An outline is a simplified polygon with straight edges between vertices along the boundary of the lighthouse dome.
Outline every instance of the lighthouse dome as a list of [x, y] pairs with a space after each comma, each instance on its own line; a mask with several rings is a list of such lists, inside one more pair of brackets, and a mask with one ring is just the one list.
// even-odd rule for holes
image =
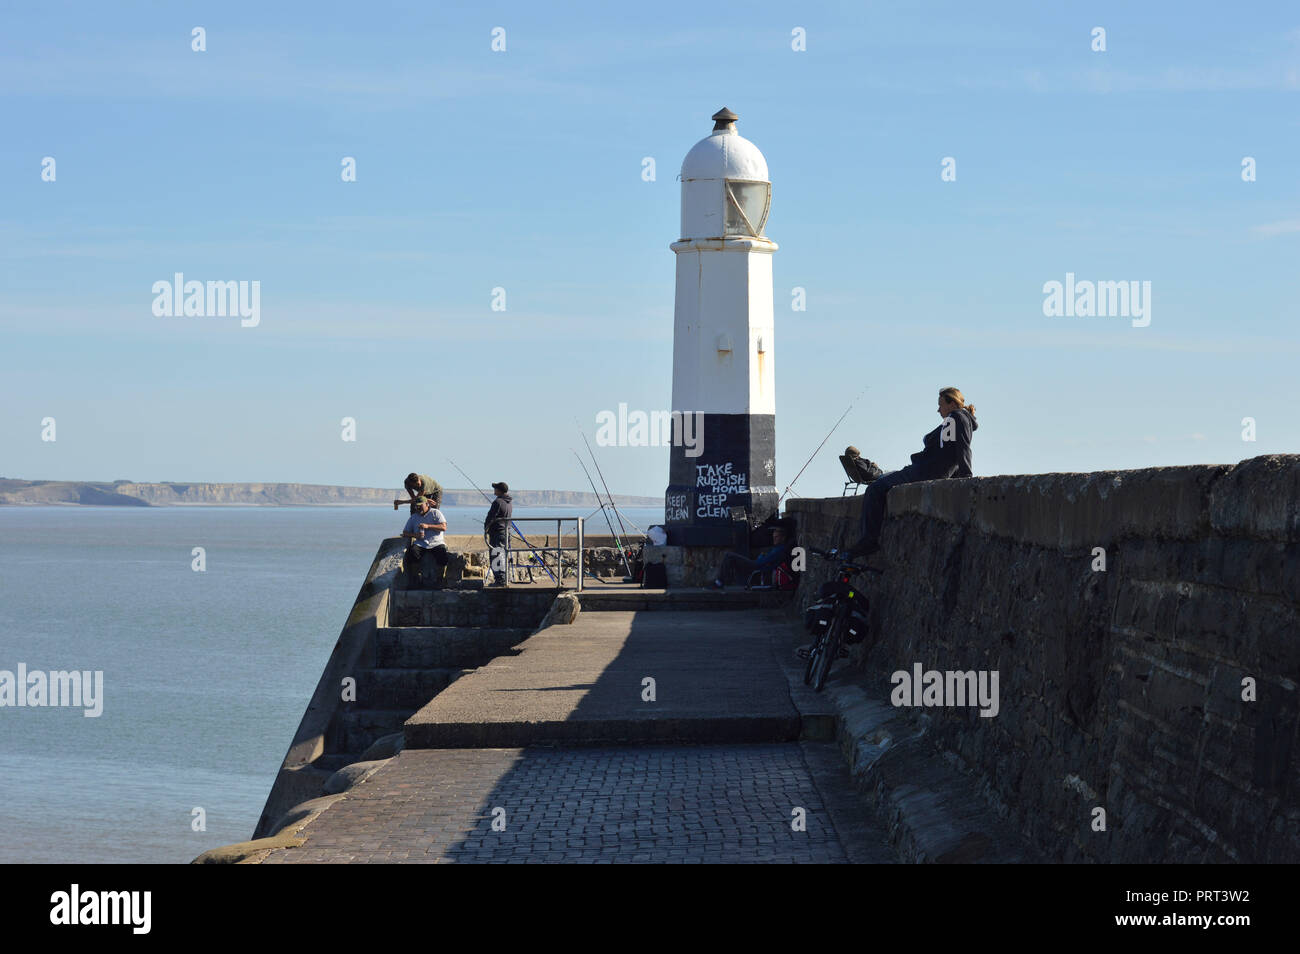
[[715, 124], [711, 135], [697, 143], [687, 154], [682, 165], [681, 240], [765, 239], [764, 230], [771, 199], [771, 189], [767, 164], [762, 154], [754, 144], [737, 133], [735, 126], [737, 115], [725, 108], [711, 116]]
[[681, 175], [682, 180], [699, 179], [732, 179], [768, 181], [768, 169], [764, 156], [754, 144], [737, 133], [734, 125], [728, 124], [725, 129], [717, 130], [694, 146], [688, 153], [683, 161]]

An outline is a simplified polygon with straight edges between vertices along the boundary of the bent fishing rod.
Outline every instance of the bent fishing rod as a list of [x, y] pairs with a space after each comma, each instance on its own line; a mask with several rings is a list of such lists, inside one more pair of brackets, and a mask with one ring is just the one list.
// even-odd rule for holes
[[[601, 511], [604, 515], [611, 534], [615, 541], [618, 550], [623, 561], [629, 577], [634, 575], [618, 534], [614, 529], [607, 512], [605, 512], [605, 506], [602, 502]], [[588, 479], [596, 498], [600, 502], [600, 496], [585, 464], [576, 449], [571, 449]]]
[[[575, 423], [583, 437], [594, 466], [595, 466], [605, 488], [606, 495], [609, 500], [609, 507], [614, 511], [624, 535], [628, 535], [624, 526], [624, 518], [643, 539], [647, 534], [629, 517], [626, 518], [616, 504], [601, 470], [580, 423], [575, 417]], [[605, 506], [602, 502], [601, 509]]]
[[[623, 523], [622, 517], [617, 508], [601, 470], [583, 430], [579, 423], [579, 430], [592, 461], [600, 477], [611, 508], [613, 509], [623, 535], [627, 535], [626, 529]], [[578, 423], [576, 419], [574, 423]]]
[[781, 502], [794, 486], [806, 468], [813, 460], [848, 414], [869, 388], [865, 389], [851, 401], [849, 405], [798, 472], [794, 478], [779, 497], [777, 503], [778, 511]]
[[[540, 561], [542, 567], [557, 585], [562, 585], [559, 580], [546, 565], [544, 559], [522, 533], [515, 522], [511, 518], [510, 526], [519, 538]], [[492, 499], [480, 488], [474, 482], [454, 461], [448, 458], [448, 462], [469, 482], [472, 487], [491, 503]]]

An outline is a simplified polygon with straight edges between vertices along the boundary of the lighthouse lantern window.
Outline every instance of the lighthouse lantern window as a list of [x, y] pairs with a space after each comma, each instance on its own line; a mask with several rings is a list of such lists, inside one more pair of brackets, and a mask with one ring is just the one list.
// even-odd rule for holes
[[759, 181], [748, 181], [727, 179], [725, 184], [727, 193], [726, 204], [725, 230], [727, 234], [758, 237], [762, 236], [770, 204], [770, 183]]

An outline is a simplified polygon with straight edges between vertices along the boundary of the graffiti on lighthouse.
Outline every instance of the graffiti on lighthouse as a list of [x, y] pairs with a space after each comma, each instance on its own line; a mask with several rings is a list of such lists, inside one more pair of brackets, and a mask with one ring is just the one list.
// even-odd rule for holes
[[743, 465], [738, 466], [733, 462], [696, 465], [696, 518], [728, 517], [731, 498], [748, 492], [749, 485]]

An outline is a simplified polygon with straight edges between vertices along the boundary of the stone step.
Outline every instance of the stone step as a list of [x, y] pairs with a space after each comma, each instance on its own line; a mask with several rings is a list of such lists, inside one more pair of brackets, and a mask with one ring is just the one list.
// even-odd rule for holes
[[715, 744], [785, 742], [800, 740], [804, 727], [772, 652], [772, 631], [789, 629], [786, 617], [759, 611], [730, 614], [713, 612], [647, 613], [634, 611], [582, 613], [570, 624], [549, 626], [521, 643], [518, 655], [498, 658], [455, 682], [413, 715], [404, 728], [406, 748], [517, 747], [531, 745]]
[[792, 594], [738, 589], [720, 591], [701, 588], [655, 590], [630, 587], [617, 589], [585, 588], [579, 597], [583, 611], [685, 611], [716, 610], [725, 611], [753, 609], [781, 605]]
[[358, 760], [359, 753], [329, 753], [318, 757], [312, 764], [313, 767], [331, 773]]
[[947, 863], [1042, 864], [1045, 860], [1014, 825], [1000, 818], [980, 793], [980, 781], [961, 767], [961, 760], [944, 754], [927, 739], [929, 717], [916, 717], [848, 680], [849, 673], [841, 673], [841, 679], [824, 690], [837, 708], [838, 741], [855, 783], [888, 833], [890, 842], [905, 863]]
[[533, 629], [512, 627], [490, 627], [476, 628], [447, 626], [431, 627], [383, 627], [376, 630], [376, 667], [387, 669], [431, 669], [447, 667], [458, 669], [474, 668], [485, 664], [493, 658], [506, 653], [512, 648], [528, 638]]
[[336, 715], [330, 727], [326, 742], [326, 750], [331, 753], [346, 752], [363, 752], [375, 741], [383, 736], [402, 731], [404, 723], [411, 714], [410, 708], [388, 709], [348, 708], [356, 705], [345, 703]]
[[846, 761], [854, 782], [902, 860], [911, 863], [1041, 863], [1043, 859], [1030, 847], [1022, 834], [1000, 819], [979, 794], [979, 783], [960, 767], [961, 763], [936, 750], [926, 737], [929, 718], [900, 709], [862, 687], [863, 674], [844, 662], [835, 667], [823, 692], [816, 693], [803, 683], [804, 662], [795, 656], [795, 647], [807, 644], [811, 638], [800, 624], [791, 622], [785, 634], [776, 633], [773, 643], [774, 652], [786, 675], [792, 701], [802, 714], [804, 738], [833, 739]]
[[357, 680], [357, 704], [377, 709], [404, 709], [412, 712], [421, 707], [467, 671], [459, 668], [376, 668], [360, 671]]
[[392, 592], [388, 623], [398, 627], [502, 627], [535, 629], [546, 614], [555, 598], [555, 589], [501, 588], [469, 590], [396, 590]]
[[644, 715], [621, 719], [535, 721], [528, 719], [493, 721], [424, 721], [418, 712], [405, 728], [405, 749], [510, 748], [533, 745], [596, 746], [653, 744], [660, 745], [693, 745], [756, 744], [798, 741], [801, 737], [801, 723], [797, 714], [767, 716], [763, 715], [659, 717]]

